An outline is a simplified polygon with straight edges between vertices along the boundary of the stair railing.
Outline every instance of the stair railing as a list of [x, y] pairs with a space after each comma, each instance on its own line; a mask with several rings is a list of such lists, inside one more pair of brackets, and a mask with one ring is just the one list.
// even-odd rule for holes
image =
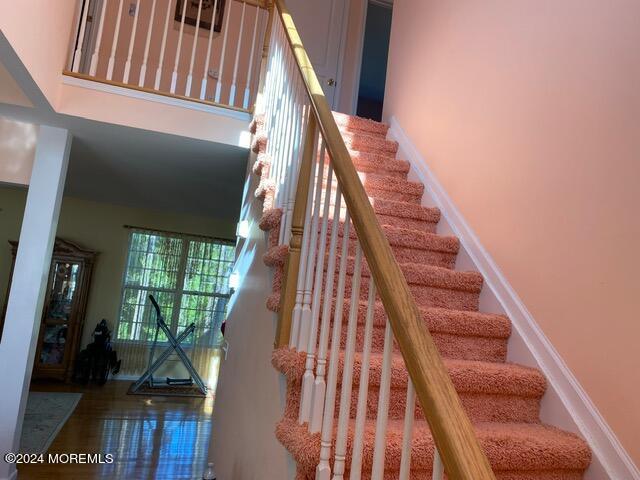
[[[373, 457], [371, 479], [382, 480], [389, 447], [386, 438], [392, 377], [401, 375], [402, 366], [392, 365], [394, 343], [398, 346], [409, 374], [406, 391], [402, 446], [399, 469], [401, 479], [408, 479], [410, 468], [430, 469], [434, 479], [441, 480], [445, 471], [450, 479], [482, 480], [495, 478], [432, 338], [424, 326], [422, 317], [373, 209], [289, 12], [283, 0], [274, 1], [264, 88], [256, 110], [263, 122], [260, 131], [267, 146], [258, 159], [264, 170], [261, 188], [266, 192], [267, 206], [281, 212], [278, 243], [289, 247], [281, 289], [276, 347], [289, 347], [305, 354], [305, 364], [300, 396], [299, 423], [308, 426], [310, 433], [320, 433], [321, 447], [316, 473], [316, 480], [342, 479], [348, 470], [351, 480], [361, 478], [363, 457]], [[414, 414], [423, 415], [427, 421], [436, 446], [428, 458], [411, 458]], [[383, 352], [380, 378], [369, 378], [371, 352], [375, 325], [384, 327]], [[377, 398], [369, 398], [369, 385], [375, 381], [380, 389]], [[354, 416], [352, 442], [348, 442], [350, 421]], [[352, 402], [354, 384], [358, 385], [357, 399]], [[422, 408], [421, 412], [415, 408], [416, 395]], [[359, 378], [353, 378], [359, 365]], [[375, 433], [370, 430], [375, 418]]]
[[66, 75], [137, 90], [249, 112], [254, 105], [258, 89], [258, 82], [261, 39], [270, 20], [265, 0], [130, 0], [80, 0], [78, 32], [74, 39], [73, 52]]

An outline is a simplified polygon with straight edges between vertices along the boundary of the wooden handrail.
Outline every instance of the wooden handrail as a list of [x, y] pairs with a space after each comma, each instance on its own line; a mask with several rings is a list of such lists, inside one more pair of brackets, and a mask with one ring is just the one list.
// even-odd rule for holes
[[290, 13], [283, 0], [275, 0], [277, 15], [283, 26], [310, 101], [312, 111], [329, 153], [334, 171], [342, 191], [357, 234], [409, 373], [432, 433], [449, 478], [459, 480], [496, 480], [485, 455], [480, 446], [471, 423], [464, 410], [439, 353], [430, 334], [423, 325], [422, 317], [368, 198], [328, 104]]

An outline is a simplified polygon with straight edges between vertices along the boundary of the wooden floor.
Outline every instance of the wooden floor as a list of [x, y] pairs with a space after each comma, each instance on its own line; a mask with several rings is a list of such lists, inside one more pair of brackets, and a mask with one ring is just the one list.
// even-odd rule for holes
[[206, 463], [211, 428], [212, 398], [150, 397], [126, 395], [130, 382], [122, 381], [110, 381], [104, 386], [82, 386], [51, 383], [33, 383], [31, 391], [66, 391], [81, 392], [83, 396], [74, 412], [57, 436], [50, 448], [48, 453], [91, 453], [114, 454], [113, 464], [93, 465], [20, 465], [18, 471], [20, 480], [53, 479], [83, 480], [88, 479], [191, 479], [201, 479]]

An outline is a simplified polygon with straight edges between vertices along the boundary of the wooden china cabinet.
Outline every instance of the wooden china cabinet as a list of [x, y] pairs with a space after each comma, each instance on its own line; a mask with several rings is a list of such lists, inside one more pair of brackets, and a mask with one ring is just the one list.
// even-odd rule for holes
[[[71, 242], [56, 237], [46, 293], [32, 377], [36, 379], [44, 378], [70, 381], [73, 371], [75, 358], [80, 345], [92, 272], [97, 252], [87, 250]], [[10, 241], [13, 257], [11, 272], [12, 276], [19, 242]], [[2, 333], [7, 306], [5, 301], [0, 328]], [[7, 301], [9, 296], [7, 291]]]

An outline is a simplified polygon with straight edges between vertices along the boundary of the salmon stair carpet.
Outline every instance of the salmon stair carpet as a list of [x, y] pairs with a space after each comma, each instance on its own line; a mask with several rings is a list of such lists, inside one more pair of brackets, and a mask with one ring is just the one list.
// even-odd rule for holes
[[[506, 362], [507, 344], [511, 331], [511, 322], [506, 316], [478, 312], [483, 279], [479, 273], [454, 270], [460, 241], [455, 237], [435, 234], [440, 217], [439, 209], [421, 206], [424, 185], [406, 180], [410, 167], [408, 162], [396, 159], [398, 143], [386, 139], [388, 125], [338, 113], [334, 115], [372, 205], [423, 315], [425, 326], [431, 333], [496, 475], [500, 480], [580, 480], [591, 461], [591, 453], [587, 444], [577, 436], [541, 422], [539, 416], [541, 399], [546, 389], [546, 379], [539, 370]], [[297, 422], [305, 355], [289, 348], [280, 348], [273, 352], [273, 365], [287, 378], [287, 404], [283, 419], [276, 425], [276, 436], [297, 462], [297, 479], [313, 480], [319, 459], [320, 435], [308, 433], [308, 427]], [[269, 233], [270, 247], [263, 261], [274, 270], [273, 293], [267, 300], [267, 309], [277, 312], [287, 246], [277, 244], [282, 211], [273, 207], [273, 187], [268, 180], [269, 159], [266, 150], [267, 140], [261, 132], [261, 122], [257, 120], [252, 125], [254, 152], [258, 154], [253, 171], [262, 178], [255, 195], [264, 199], [264, 212], [259, 226]], [[403, 422], [408, 377], [401, 354], [396, 348], [393, 355], [391, 393], [385, 457], [385, 479], [397, 478], [400, 466]], [[385, 321], [384, 307], [378, 302], [375, 309], [362, 478], [371, 478], [378, 394], [381, 376]], [[414, 435], [412, 440], [411, 479], [430, 479], [434, 450], [434, 443], [420, 407], [416, 406]], [[346, 466], [350, 464], [361, 357], [356, 354], [351, 406], [352, 425], [349, 431]], [[368, 281], [363, 279], [358, 318], [357, 351], [362, 351]], [[352, 276], [356, 241], [352, 229], [347, 274]], [[350, 305], [346, 302], [342, 321], [346, 325]], [[350, 280], [348, 276], [345, 298], [349, 298]], [[340, 390], [342, 354], [338, 380]], [[369, 277], [369, 270], [364, 268], [363, 277]], [[345, 344], [345, 326], [341, 346]]]

